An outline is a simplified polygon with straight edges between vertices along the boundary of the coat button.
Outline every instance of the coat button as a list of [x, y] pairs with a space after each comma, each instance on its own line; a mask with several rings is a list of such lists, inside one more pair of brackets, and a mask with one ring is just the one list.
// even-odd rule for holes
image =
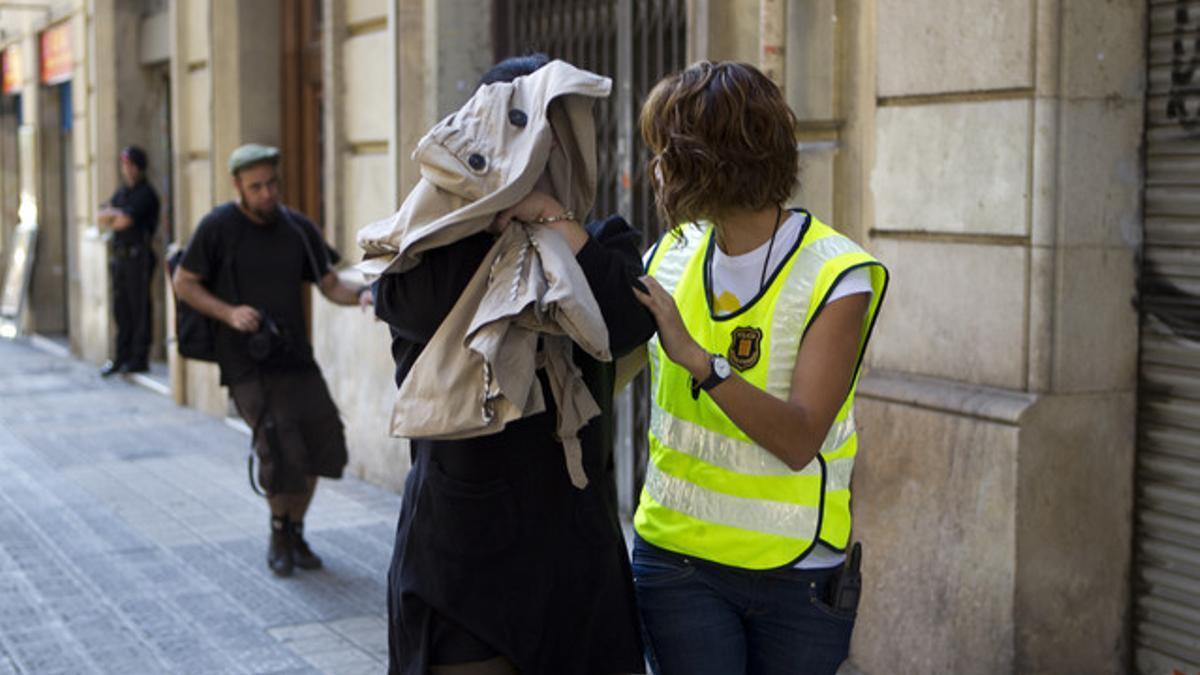
[[514, 109], [509, 111], [508, 116], [509, 122], [518, 127], [526, 127], [528, 120], [527, 114], [523, 111], [519, 109]]
[[487, 165], [486, 159], [480, 153], [472, 153], [468, 159], [468, 163], [471, 168], [476, 171], [481, 171], [485, 169]]

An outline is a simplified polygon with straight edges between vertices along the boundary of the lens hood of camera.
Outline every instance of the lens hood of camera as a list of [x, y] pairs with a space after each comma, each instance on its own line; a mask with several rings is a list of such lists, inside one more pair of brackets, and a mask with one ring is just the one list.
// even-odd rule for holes
[[257, 362], [263, 362], [269, 360], [278, 353], [284, 351], [289, 344], [277, 325], [266, 312], [260, 309], [259, 313], [261, 318], [258, 329], [247, 337], [247, 350], [251, 359]]

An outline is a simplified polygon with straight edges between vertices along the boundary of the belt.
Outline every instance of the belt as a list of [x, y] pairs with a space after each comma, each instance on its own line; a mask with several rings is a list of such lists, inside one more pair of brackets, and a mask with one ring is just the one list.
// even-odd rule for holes
[[127, 245], [116, 245], [114, 244], [112, 248], [112, 255], [116, 258], [124, 258], [133, 257], [140, 254], [145, 247], [139, 244]]

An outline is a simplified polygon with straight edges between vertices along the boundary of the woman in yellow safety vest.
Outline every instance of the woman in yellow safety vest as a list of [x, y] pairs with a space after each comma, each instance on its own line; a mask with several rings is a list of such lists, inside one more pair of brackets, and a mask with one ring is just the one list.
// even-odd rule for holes
[[661, 217], [673, 226], [646, 256], [645, 292], [636, 293], [656, 318], [658, 333], [648, 346], [651, 381], [650, 459], [635, 521], [634, 575], [651, 665], [659, 675], [834, 673], [848, 652], [857, 603], [857, 550], [850, 548], [850, 478], [857, 446], [852, 403], [863, 354], [887, 285], [888, 273], [876, 259], [805, 210], [783, 207], [797, 185], [796, 119], [775, 84], [749, 64], [701, 62], [658, 83], [641, 111], [640, 130], [653, 156], [649, 165]]

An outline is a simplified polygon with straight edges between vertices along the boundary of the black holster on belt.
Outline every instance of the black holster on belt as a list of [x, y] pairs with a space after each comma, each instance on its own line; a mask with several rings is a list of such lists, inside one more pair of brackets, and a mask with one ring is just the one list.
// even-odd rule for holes
[[841, 570], [831, 584], [828, 601], [829, 605], [836, 610], [851, 613], [857, 610], [861, 593], [861, 566], [862, 550], [861, 543], [855, 542], [851, 548], [846, 561]]

